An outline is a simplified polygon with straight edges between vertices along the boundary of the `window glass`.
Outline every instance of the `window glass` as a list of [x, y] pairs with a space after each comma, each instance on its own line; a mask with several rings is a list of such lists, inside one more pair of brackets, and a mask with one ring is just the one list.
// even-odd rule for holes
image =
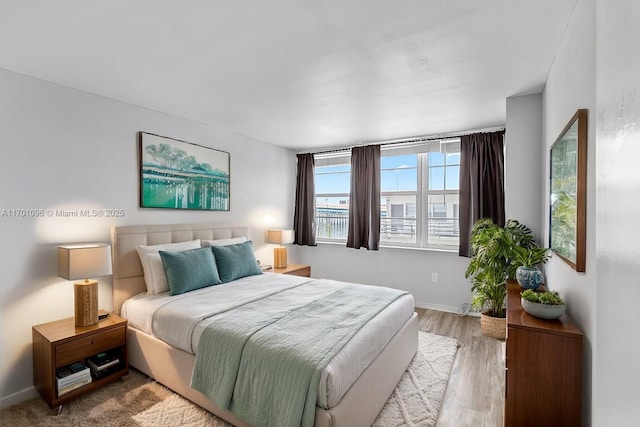
[[346, 198], [342, 197], [335, 197], [331, 198], [321, 197], [316, 197], [316, 226], [318, 238], [335, 239], [346, 239], [348, 230], [348, 195]]
[[428, 162], [429, 166], [440, 166], [444, 165], [444, 158], [445, 158], [443, 154], [439, 152], [432, 152], [427, 156], [429, 157]]
[[460, 163], [460, 153], [450, 153], [446, 155], [446, 161], [448, 165], [455, 165], [455, 164], [459, 165]]
[[[444, 154], [434, 150], [432, 145], [423, 150], [419, 145], [414, 154], [391, 155], [392, 150], [382, 152], [381, 163], [381, 245], [399, 245], [423, 247], [457, 247], [459, 235], [459, 190], [460, 156], [458, 152]], [[315, 170], [316, 188], [316, 215], [317, 235], [319, 239], [343, 241], [347, 239], [349, 207], [350, 169], [349, 156], [340, 159], [333, 158], [329, 160], [334, 163], [330, 166], [317, 166]], [[451, 147], [455, 145], [443, 144], [438, 147]]]
[[387, 195], [381, 198], [381, 244], [399, 243], [404, 244], [416, 244], [417, 240], [417, 223], [415, 214], [416, 208], [416, 195]]
[[429, 182], [428, 186], [429, 190], [444, 190], [444, 167], [430, 167], [429, 172], [428, 179], [429, 177]]
[[427, 207], [429, 221], [428, 236], [429, 243], [433, 245], [457, 245], [459, 236], [459, 211], [458, 213], [459, 199], [458, 194], [430, 194], [428, 197], [428, 209]]
[[316, 166], [314, 172], [316, 199], [316, 220], [317, 238], [322, 239], [330, 239], [347, 240], [348, 223], [350, 180], [350, 160], [348, 156], [343, 156], [345, 158], [331, 159], [339, 164], [325, 166]]
[[337, 193], [349, 193], [350, 189], [350, 165], [341, 165], [337, 166], [331, 166], [315, 167], [315, 184], [316, 194]]
[[446, 177], [445, 183], [446, 181], [445, 190], [459, 190], [459, 182], [460, 166], [448, 166], [444, 169], [446, 169]]
[[388, 156], [381, 157], [381, 192], [394, 191], [416, 191], [417, 187], [417, 155]]

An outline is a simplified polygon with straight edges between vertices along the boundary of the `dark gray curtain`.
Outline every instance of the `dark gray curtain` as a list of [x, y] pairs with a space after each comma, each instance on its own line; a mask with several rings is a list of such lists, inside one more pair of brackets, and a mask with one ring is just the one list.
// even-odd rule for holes
[[363, 147], [356, 147], [351, 150], [351, 183], [349, 205], [349, 222], [347, 242], [347, 247], [356, 248], [365, 248], [371, 250], [378, 250], [380, 237], [380, 145], [371, 145]]
[[294, 244], [312, 246], [316, 246], [316, 229], [315, 206], [314, 160], [313, 154], [297, 154], [297, 178], [296, 195], [294, 215]]
[[460, 227], [459, 256], [470, 256], [470, 233], [475, 222], [479, 219], [487, 217], [492, 219], [498, 226], [504, 226], [505, 221], [504, 202], [504, 131], [488, 133], [479, 133], [461, 136], [460, 181]]

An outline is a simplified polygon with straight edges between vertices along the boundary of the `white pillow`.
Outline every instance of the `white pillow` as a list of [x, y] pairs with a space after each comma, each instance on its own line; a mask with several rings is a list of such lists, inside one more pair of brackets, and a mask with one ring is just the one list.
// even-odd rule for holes
[[151, 294], [157, 294], [167, 292], [169, 288], [163, 264], [158, 251], [167, 251], [180, 252], [185, 250], [201, 248], [201, 240], [189, 241], [156, 245], [149, 246], [139, 245], [136, 248], [140, 258], [144, 273], [145, 283], [147, 287], [147, 292]]
[[240, 237], [230, 238], [225, 239], [209, 240], [202, 240], [202, 247], [213, 247], [213, 246], [217, 247], [226, 246], [243, 243], [247, 241], [247, 239], [244, 235]]

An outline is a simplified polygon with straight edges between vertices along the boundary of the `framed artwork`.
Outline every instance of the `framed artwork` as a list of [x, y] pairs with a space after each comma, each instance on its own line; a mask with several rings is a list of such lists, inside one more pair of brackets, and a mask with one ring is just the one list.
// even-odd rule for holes
[[174, 139], [145, 132], [139, 132], [140, 187], [140, 207], [151, 208], [226, 211], [230, 211], [230, 153]]
[[578, 272], [584, 272], [586, 261], [586, 193], [587, 141], [587, 109], [580, 109], [574, 115], [551, 147], [550, 158], [550, 208], [549, 247], [562, 259]]

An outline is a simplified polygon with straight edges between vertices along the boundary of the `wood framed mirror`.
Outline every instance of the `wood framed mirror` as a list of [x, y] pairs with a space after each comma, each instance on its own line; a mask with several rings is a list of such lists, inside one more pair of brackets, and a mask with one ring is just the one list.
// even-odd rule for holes
[[549, 207], [550, 211], [549, 238], [549, 246], [557, 255], [578, 272], [584, 272], [586, 265], [586, 211], [587, 125], [587, 109], [579, 109], [570, 120], [552, 146], [550, 152], [550, 192]]

